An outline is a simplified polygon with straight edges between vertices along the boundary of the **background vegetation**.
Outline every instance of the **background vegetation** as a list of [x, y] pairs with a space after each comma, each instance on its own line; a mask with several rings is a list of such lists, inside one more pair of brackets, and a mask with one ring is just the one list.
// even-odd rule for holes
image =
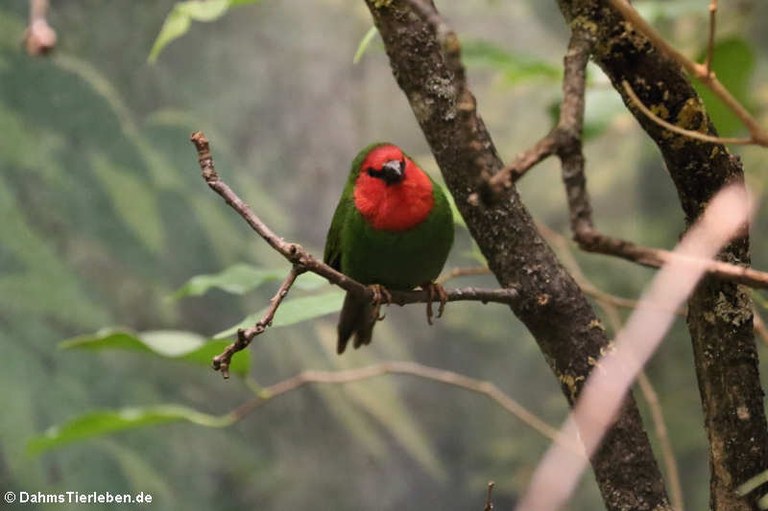
[[[152, 66], [146, 60], [172, 2], [55, 2], [49, 19], [61, 38], [55, 55], [45, 60], [27, 57], [19, 44], [26, 22], [26, 1], [0, 4], [0, 383], [0, 488], [31, 491], [151, 492], [159, 509], [284, 509], [322, 506], [329, 509], [480, 509], [487, 480], [497, 480], [497, 507], [506, 508], [524, 486], [547, 441], [486, 400], [452, 388], [405, 377], [386, 377], [344, 386], [311, 386], [280, 397], [230, 428], [215, 420], [252, 396], [255, 384], [268, 385], [303, 370], [357, 367], [381, 360], [412, 360], [490, 381], [554, 425], [567, 410], [557, 385], [525, 329], [493, 305], [451, 304], [444, 318], [429, 329], [420, 306], [390, 309], [370, 349], [335, 357], [335, 316], [275, 328], [256, 340], [249, 353], [251, 377], [225, 381], [202, 364], [157, 357], [196, 350], [201, 339], [166, 334], [142, 337], [154, 351], [140, 349], [133, 339], [91, 335], [107, 326], [136, 332], [182, 330], [210, 337], [264, 307], [285, 267], [202, 183], [188, 135], [203, 128], [213, 143], [219, 171], [276, 231], [319, 252], [353, 154], [371, 140], [390, 140], [403, 146], [436, 177], [438, 173], [376, 37], [358, 64], [351, 61], [371, 22], [363, 3], [350, 0], [270, 0], [239, 7], [213, 23], [195, 24], [185, 37], [168, 45]], [[442, 1], [441, 8], [461, 37], [480, 111], [507, 159], [534, 142], [552, 124], [552, 107], [559, 99], [559, 68], [568, 33], [554, 2]], [[588, 102], [590, 184], [600, 228], [649, 245], [672, 246], [683, 226], [682, 216], [658, 155], [594, 68]], [[680, 324], [647, 368], [664, 407], [689, 509], [707, 507], [705, 439], [687, 335]], [[766, 121], [766, 4], [747, 0], [721, 5], [717, 73]], [[69, 443], [51, 451], [39, 436], [49, 427], [97, 410], [130, 408], [148, 423], [189, 419]], [[637, 1], [644, 14], [687, 54], [698, 55], [705, 45], [706, 1]], [[520, 185], [523, 197], [540, 222], [566, 234], [567, 216], [558, 171], [552, 162], [533, 171]], [[613, 259], [578, 255], [586, 273], [603, 290], [635, 298], [652, 272]], [[192, 276], [218, 272], [242, 262], [264, 271], [241, 279], [264, 284], [247, 294], [214, 288], [202, 296], [173, 296]], [[741, 150], [751, 184], [762, 190], [767, 160], [764, 149]], [[477, 253], [462, 226], [448, 267], [478, 264]], [[768, 267], [763, 212], [753, 228], [753, 256], [756, 267]], [[590, 476], [586, 477], [572, 509], [594, 509], [602, 504]], [[112, 350], [59, 349], [62, 340], [82, 336], [79, 342], [110, 339]], [[296, 297], [339, 296], [329, 286], [308, 280]], [[714, 106], [710, 108], [724, 135], [737, 134], [738, 126]], [[498, 340], [509, 330], [517, 333], [514, 345]], [[489, 278], [471, 277], [464, 282], [493, 286]], [[188, 408], [156, 408], [171, 403]]]

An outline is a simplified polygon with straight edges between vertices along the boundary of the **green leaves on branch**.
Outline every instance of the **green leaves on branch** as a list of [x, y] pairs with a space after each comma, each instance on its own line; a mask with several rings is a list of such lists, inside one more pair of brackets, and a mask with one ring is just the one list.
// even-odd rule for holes
[[[280, 281], [287, 275], [286, 268], [276, 269], [266, 269], [243, 264], [236, 264], [216, 274], [199, 275], [192, 278], [174, 294], [174, 298], [202, 295], [213, 289], [218, 289], [232, 294], [241, 295], [256, 289], [266, 283]], [[289, 326], [335, 312], [340, 310], [343, 299], [343, 292], [337, 289], [319, 294], [295, 297], [290, 296], [280, 306], [271, 327]], [[239, 328], [246, 328], [254, 325], [266, 314], [267, 307], [247, 316], [237, 324], [213, 336], [218, 339], [234, 335]], [[315, 290], [328, 283], [324, 278], [309, 272], [300, 275], [293, 287], [305, 291]]]
[[190, 28], [192, 21], [205, 22], [215, 21], [221, 17], [232, 7], [255, 3], [261, 0], [188, 0], [176, 3], [164, 22], [150, 52], [148, 59], [150, 63], [154, 63], [162, 51], [168, 44], [184, 35]]
[[[27, 445], [28, 453], [37, 454], [74, 442], [123, 431], [172, 422], [187, 422], [208, 427], [227, 427], [236, 419], [229, 414], [221, 416], [209, 415], [181, 405], [170, 404], [150, 407], [133, 407], [116, 410], [101, 410], [87, 413], [58, 426], [54, 426], [42, 434], [31, 439]], [[60, 343], [61, 349], [102, 350], [128, 350], [165, 358], [179, 360], [199, 365], [209, 366], [213, 357], [224, 350], [229, 342], [220, 340], [208, 341], [203, 337], [191, 332], [169, 330], [138, 333], [115, 329], [106, 329], [91, 335], [80, 336]], [[250, 359], [246, 356], [233, 358], [229, 372], [245, 377], [249, 373]]]
[[[212, 358], [223, 351], [229, 343], [224, 340], [218, 340], [208, 341], [203, 337], [191, 332], [170, 330], [135, 333], [129, 331], [116, 329], [105, 329], [91, 335], [85, 335], [64, 341], [59, 346], [63, 349], [104, 350], [114, 349], [140, 352], [164, 358], [177, 360], [203, 366], [210, 366]], [[231, 373], [244, 377], [248, 374], [250, 367], [250, 359], [246, 356], [233, 358], [229, 369]]]
[[30, 454], [39, 454], [48, 450], [60, 447], [66, 444], [127, 430], [167, 423], [184, 421], [207, 427], [227, 427], [235, 421], [231, 415], [217, 416], [209, 415], [184, 406], [176, 405], [159, 405], [161, 406], [126, 408], [115, 410], [104, 410], [91, 412], [49, 429], [41, 435], [32, 438], [27, 445], [27, 449]]

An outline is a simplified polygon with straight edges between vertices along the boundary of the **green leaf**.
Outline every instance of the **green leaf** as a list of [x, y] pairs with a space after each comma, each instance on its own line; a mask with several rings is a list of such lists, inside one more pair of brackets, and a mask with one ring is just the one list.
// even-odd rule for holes
[[162, 51], [169, 43], [185, 34], [189, 29], [191, 22], [190, 18], [181, 13], [175, 7], [166, 18], [156, 39], [150, 51], [148, 58], [148, 62], [154, 64]]
[[357, 64], [361, 59], [367, 50], [375, 36], [378, 34], [377, 28], [373, 25], [366, 33], [361, 40], [354, 55], [353, 60], [353, 64]]
[[176, 3], [164, 22], [149, 54], [148, 61], [154, 63], [164, 48], [171, 42], [181, 37], [189, 30], [192, 21], [209, 22], [216, 20], [225, 14], [230, 7], [254, 3], [259, 0], [189, 0]]
[[200, 296], [215, 288], [232, 294], [241, 295], [271, 281], [279, 280], [286, 274], [286, 270], [256, 268], [246, 264], [236, 264], [218, 273], [194, 276], [183, 286], [173, 294], [173, 298], [179, 298], [187, 296]]
[[[215, 288], [233, 294], [242, 295], [257, 288], [266, 283], [281, 280], [287, 275], [287, 269], [264, 269], [241, 263], [238, 263], [218, 273], [194, 276], [171, 296], [176, 299], [191, 296], [200, 296]], [[299, 277], [294, 285], [300, 289], [313, 290], [327, 284], [327, 280], [313, 273], [304, 273]]]
[[[210, 366], [212, 358], [225, 350], [229, 342], [222, 340], [207, 341], [204, 337], [192, 332], [168, 330], [137, 333], [116, 329], [103, 329], [95, 334], [81, 336], [64, 341], [58, 345], [63, 349], [75, 349], [96, 350], [117, 349], [141, 352], [171, 359], [183, 361], [199, 365]], [[246, 356], [233, 357], [230, 367], [230, 372], [242, 376], [248, 375], [250, 368], [250, 358]]]
[[[307, 296], [285, 300], [280, 306], [271, 325], [274, 328], [292, 325], [329, 314], [340, 310], [344, 296], [344, 291], [337, 289], [322, 294]], [[267, 307], [256, 313], [249, 315], [236, 325], [216, 334], [215, 338], [229, 337], [235, 334], [238, 329], [252, 326], [262, 319], [266, 313]]]
[[488, 41], [471, 40], [463, 43], [462, 48], [462, 55], [465, 63], [469, 66], [484, 66], [489, 67], [501, 73], [505, 80], [510, 84], [515, 84], [534, 79], [544, 79], [558, 84], [562, 75], [560, 68], [546, 61], [534, 58], [529, 55], [524, 55], [512, 53]]
[[118, 410], [105, 410], [90, 412], [73, 419], [59, 426], [54, 426], [41, 435], [31, 438], [27, 445], [27, 449], [30, 454], [37, 454], [74, 442], [123, 431], [133, 429], [167, 423], [185, 421], [208, 427], [224, 427], [229, 425], [234, 421], [230, 415], [220, 416], [209, 415], [187, 407], [172, 404], [141, 408], [125, 408]]
[[[720, 41], [715, 44], [712, 68], [721, 82], [742, 105], [751, 110], [750, 84], [755, 68], [755, 54], [752, 48], [744, 39], [735, 37]], [[734, 136], [746, 130], [743, 124], [733, 112], [708, 88], [696, 80], [694, 86], [704, 102], [707, 110], [721, 136]], [[699, 61], [703, 61], [706, 53], [702, 52], [699, 57]]]

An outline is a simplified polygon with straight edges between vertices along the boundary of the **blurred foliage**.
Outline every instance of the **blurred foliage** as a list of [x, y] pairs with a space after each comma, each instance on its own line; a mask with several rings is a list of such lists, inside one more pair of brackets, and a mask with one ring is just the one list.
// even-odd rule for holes
[[148, 60], [154, 64], [165, 46], [187, 33], [193, 21], [204, 22], [209, 22], [217, 20], [227, 12], [230, 7], [255, 3], [260, 0], [189, 0], [176, 3], [171, 11], [167, 16], [149, 54]]
[[[258, 319], [288, 268], [201, 181], [188, 135], [200, 128], [210, 137], [219, 172], [277, 233], [319, 250], [352, 156], [369, 140], [388, 139], [406, 146], [430, 173], [438, 174], [416, 122], [396, 86], [363, 6], [339, 0], [158, 1], [54, 3], [50, 20], [60, 34], [60, 46], [52, 59], [30, 59], [18, 45], [27, 15], [24, 2], [0, 4], [0, 316], [4, 413], [0, 417], [0, 487], [31, 491], [151, 492], [160, 509], [278, 509], [322, 506], [340, 510], [480, 507], [487, 480], [496, 480], [497, 508], [510, 508], [548, 442], [475, 395], [408, 378], [387, 377], [343, 386], [316, 386], [288, 393], [232, 426], [231, 411], [268, 385], [307, 369], [350, 368], [383, 359], [413, 359], [491, 381], [555, 425], [566, 410], [559, 388], [527, 332], [503, 307], [451, 303], [444, 318], [429, 330], [421, 307], [390, 308], [371, 347], [338, 358], [334, 353], [335, 317], [321, 317], [339, 308], [341, 293], [314, 276], [302, 275], [269, 330], [233, 361], [230, 383], [206, 367], [226, 343], [212, 333]], [[548, 131], [560, 93], [560, 64], [567, 34], [553, 3], [472, 1], [444, 5], [459, 34], [479, 106], [501, 152], [509, 158]], [[683, 226], [678, 204], [657, 156], [598, 71], [592, 70], [587, 101], [589, 181], [599, 227], [645, 244], [672, 246]], [[683, 324], [678, 324], [649, 369], [665, 409], [690, 508], [706, 507], [706, 455], [690, 352]], [[739, 97], [758, 112], [768, 97], [754, 92], [754, 84], [765, 82], [764, 4], [721, 5], [722, 28], [714, 68]], [[521, 182], [521, 194], [538, 219], [558, 229], [568, 226], [556, 166], [547, 163]], [[636, 297], [652, 272], [604, 257], [576, 254], [589, 278], [609, 292]], [[705, 20], [705, 5], [681, 1], [640, 1], [636, 4], [675, 41]], [[457, 217], [457, 241], [448, 266], [482, 265], [482, 257]], [[572, 505], [574, 510], [601, 506], [593, 481], [587, 477]], [[722, 133], [738, 130], [710, 99], [704, 98]], [[764, 167], [765, 155], [744, 151], [747, 169]], [[464, 277], [455, 284], [494, 286], [491, 277]], [[756, 228], [755, 259], [760, 261], [766, 244]]]

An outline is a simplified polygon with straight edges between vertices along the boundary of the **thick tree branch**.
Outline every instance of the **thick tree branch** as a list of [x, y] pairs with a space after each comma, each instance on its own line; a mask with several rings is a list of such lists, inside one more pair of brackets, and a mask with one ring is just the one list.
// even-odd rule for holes
[[[202, 132], [194, 132], [191, 137], [191, 141], [195, 146], [202, 175], [208, 186], [223, 198], [251, 227], [260, 236], [275, 250], [288, 260], [293, 266], [272, 301], [266, 315], [254, 327], [238, 330], [237, 340], [222, 353], [213, 359], [213, 367], [227, 377], [229, 364], [233, 355], [247, 347], [254, 337], [264, 332], [269, 325], [283, 298], [287, 293], [298, 275], [307, 271], [318, 274], [347, 291], [373, 300], [374, 294], [370, 288], [346, 276], [319, 260], [298, 244], [287, 242], [271, 230], [227, 184], [221, 180], [216, 172], [209, 142]], [[511, 305], [518, 300], [519, 292], [511, 286], [504, 289], [485, 289], [472, 287], [446, 290], [448, 301], [479, 301], [485, 303], [493, 302]], [[390, 290], [391, 298], [390, 303], [400, 305], [438, 301], [439, 297], [426, 290], [408, 291]]]
[[[669, 44], [658, 37], [625, 1], [557, 0], [573, 31], [587, 31], [596, 41], [594, 56], [641, 125], [658, 146], [677, 190], [687, 223], [692, 224], [715, 193], [726, 184], [743, 181], [743, 172], [739, 161], [720, 144], [698, 140], [666, 130], [641, 112], [622, 84], [627, 82], [642, 104], [663, 115], [671, 124], [713, 136], [717, 134], [689, 80], [682, 72], [681, 65], [691, 68], [691, 63], [669, 49]], [[752, 308], [747, 290], [735, 283], [710, 277], [701, 283], [689, 301], [688, 323], [693, 343], [696, 368], [710, 448], [711, 482], [711, 508], [716, 511], [743, 511], [757, 509], [756, 499], [740, 499], [735, 490], [738, 485], [766, 468], [768, 464], [768, 437], [752, 322]], [[719, 261], [747, 268], [749, 264], [749, 241], [746, 234], [726, 247], [718, 257]]]
[[[654, 352], [675, 320], [675, 312], [687, 298], [705, 273], [703, 265], [689, 263], [688, 258], [678, 258], [658, 272], [644, 292], [639, 305], [615, 339], [611, 350], [594, 363], [601, 369], [590, 375], [581, 396], [560, 431], [562, 438], [581, 438], [588, 454], [594, 453], [621, 406], [621, 400]], [[735, 236], [749, 216], [749, 208], [745, 206], [746, 192], [743, 187], [730, 186], [714, 197], [710, 206], [677, 246], [675, 252], [703, 259], [714, 257], [722, 246]], [[585, 459], [574, 456], [559, 445], [552, 445], [536, 469], [529, 487], [517, 506], [518, 510], [556, 511], [564, 507], [569, 496], [575, 488], [586, 465]]]
[[[482, 195], [484, 183], [503, 168], [492, 141], [476, 109], [476, 101], [466, 84], [457, 38], [434, 9], [432, 2], [400, 0], [384, 1], [366, 0], [383, 41], [397, 82], [407, 97], [468, 228], [487, 260], [491, 270], [503, 287], [516, 286], [520, 299], [510, 306], [532, 333], [570, 403], [574, 402], [593, 367], [588, 361], [598, 359], [608, 345], [606, 335], [583, 293], [540, 236], [514, 188], [510, 186], [505, 199], [483, 208], [478, 198]], [[628, 396], [618, 419], [591, 462], [608, 510], [656, 510], [669, 508], [662, 478], [645, 433], [633, 398]]]

